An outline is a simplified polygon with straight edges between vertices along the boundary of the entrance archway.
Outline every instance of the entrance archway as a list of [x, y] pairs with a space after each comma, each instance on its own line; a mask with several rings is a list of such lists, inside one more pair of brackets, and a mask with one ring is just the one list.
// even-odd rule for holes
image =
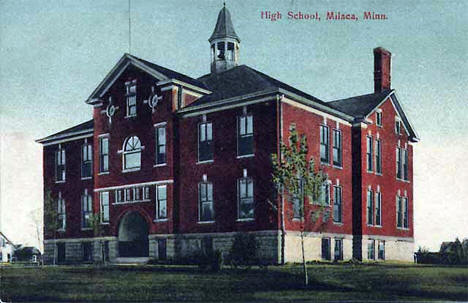
[[148, 225], [145, 219], [137, 212], [130, 212], [123, 216], [120, 222], [118, 235], [119, 247], [119, 257], [149, 257], [148, 232]]

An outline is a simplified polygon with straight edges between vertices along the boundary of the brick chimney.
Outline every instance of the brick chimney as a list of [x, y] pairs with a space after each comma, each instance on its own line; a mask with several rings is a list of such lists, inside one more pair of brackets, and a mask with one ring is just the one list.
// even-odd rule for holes
[[391, 85], [391, 53], [387, 50], [381, 47], [378, 47], [373, 50], [374, 54], [374, 85], [375, 93], [381, 92], [385, 90], [390, 89]]

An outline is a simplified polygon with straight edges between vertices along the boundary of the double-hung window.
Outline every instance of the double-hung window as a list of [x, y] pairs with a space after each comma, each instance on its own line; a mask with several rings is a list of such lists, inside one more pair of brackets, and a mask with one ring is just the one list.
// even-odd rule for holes
[[198, 159], [200, 162], [205, 161], [213, 160], [213, 136], [212, 123], [210, 122], [204, 122], [199, 124], [199, 131], [198, 135], [199, 139], [198, 146]]
[[397, 117], [395, 117], [395, 133], [399, 135], [401, 134], [401, 122], [399, 118]]
[[92, 145], [87, 143], [86, 143], [82, 145], [81, 156], [82, 161], [81, 164], [81, 177], [84, 178], [90, 178], [92, 175]]
[[123, 151], [123, 170], [136, 170], [140, 169], [141, 163], [141, 154], [142, 148], [140, 140], [137, 136], [131, 136], [125, 140]]
[[404, 180], [408, 180], [408, 150], [406, 149], [402, 149], [402, 179]]
[[300, 219], [303, 217], [304, 205], [304, 194], [303, 181], [302, 179], [298, 179], [298, 186], [297, 193], [294, 194], [292, 198], [293, 214], [293, 218], [296, 219]]
[[408, 197], [402, 197], [398, 195], [396, 197], [396, 210], [397, 214], [396, 215], [397, 223], [397, 227], [400, 228], [409, 228], [409, 212]]
[[334, 129], [336, 130], [333, 130], [333, 165], [336, 166], [341, 167], [342, 165], [342, 137], [341, 132], [342, 131]]
[[385, 241], [380, 240], [379, 242], [378, 240], [378, 259], [381, 260], [385, 260]]
[[167, 186], [165, 185], [160, 185], [156, 187], [157, 189], [157, 208], [156, 219], [166, 219], [167, 217]]
[[380, 191], [377, 191], [375, 194], [375, 225], [380, 226], [382, 225], [382, 196]]
[[238, 117], [238, 156], [245, 156], [254, 154], [253, 145], [254, 142], [253, 137], [253, 115], [245, 115]]
[[132, 80], [134, 81], [128, 82], [126, 84], [126, 116], [129, 117], [133, 117], [137, 115], [137, 111], [136, 92], [136, 80]]
[[342, 239], [335, 239], [334, 254], [334, 260], [336, 261], [343, 260], [343, 243]]
[[109, 138], [106, 136], [101, 136], [103, 137], [99, 137], [99, 172], [101, 173], [108, 172], [109, 170]]
[[382, 113], [383, 112], [379, 111], [377, 112], [376, 113], [376, 125], [380, 127], [382, 127]]
[[66, 210], [65, 201], [62, 197], [61, 192], [59, 192], [57, 203], [57, 214], [58, 226], [58, 230], [63, 231], [65, 231], [66, 227]]
[[155, 128], [156, 144], [156, 157], [155, 161], [157, 165], [166, 163], [166, 129], [165, 125], [160, 125], [162, 126], [158, 126]]
[[408, 228], [409, 226], [409, 222], [408, 205], [408, 199], [407, 197], [403, 197], [402, 199], [403, 213], [403, 228]]
[[366, 153], [367, 171], [372, 172], [373, 170], [373, 141], [371, 136], [367, 136], [367, 149]]
[[341, 223], [342, 221], [342, 187], [340, 186], [334, 186], [334, 195], [333, 214], [333, 221], [337, 223]]
[[376, 168], [375, 170], [377, 174], [382, 174], [382, 149], [381, 140], [379, 139], [377, 140], [376, 141], [376, 148], [375, 146], [376, 151], [375, 160]]
[[368, 189], [367, 194], [367, 224], [370, 225], [374, 225], [374, 202], [373, 191], [370, 189]]
[[330, 205], [330, 186], [329, 181], [324, 181], [326, 182], [323, 182], [320, 189], [319, 200], [319, 204], [323, 206], [327, 206]]
[[368, 259], [371, 260], [375, 260], [375, 240], [369, 240], [368, 243]]
[[199, 221], [201, 222], [214, 221], [214, 217], [213, 196], [213, 185], [212, 183], [202, 182], [204, 183], [199, 183]]
[[100, 192], [100, 213], [101, 223], [109, 223], [109, 192], [107, 191], [103, 191], [105, 192]]
[[254, 219], [254, 205], [253, 184], [253, 180], [250, 178], [242, 178], [238, 180], [238, 219]]
[[56, 182], [61, 182], [65, 181], [65, 177], [66, 167], [65, 168], [66, 158], [65, 149], [59, 145], [59, 149], [55, 152], [55, 172]]
[[329, 162], [329, 129], [326, 125], [321, 125], [320, 128], [320, 157], [321, 163], [325, 163], [328, 164]]
[[397, 179], [401, 179], [402, 177], [402, 148], [398, 147], [397, 146], [396, 153], [396, 177]]
[[82, 210], [82, 228], [91, 228], [92, 204], [92, 196], [85, 189], [85, 191], [81, 198]]

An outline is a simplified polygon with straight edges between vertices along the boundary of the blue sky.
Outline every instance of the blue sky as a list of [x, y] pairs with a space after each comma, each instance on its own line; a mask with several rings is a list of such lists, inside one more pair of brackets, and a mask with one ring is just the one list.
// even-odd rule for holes
[[[465, 151], [468, 147], [467, 134], [462, 131], [468, 128], [466, 92], [468, 88], [468, 39], [466, 35], [468, 4], [464, 1], [310, 1], [303, 0], [262, 1], [226, 1], [241, 42], [241, 63], [248, 65], [326, 101], [373, 92], [373, 47], [382, 46], [392, 51], [392, 83], [422, 140], [415, 148], [415, 228], [417, 244], [434, 248], [443, 240], [466, 236], [468, 191], [464, 187], [468, 180]], [[40, 206], [40, 148], [32, 141], [91, 118], [91, 107], [83, 102], [128, 48], [128, 0], [88, 1], [16, 1], [2, 0], [0, 5], [0, 129], [2, 137], [0, 154], [1, 174], [0, 189], [2, 208], [0, 219], [6, 233], [14, 218], [21, 216], [28, 222], [26, 212], [18, 208], [16, 198], [20, 195], [28, 211]], [[209, 71], [209, 44], [207, 40], [212, 33], [222, 1], [154, 1], [132, 0], [132, 54], [197, 78]], [[294, 21], [285, 19], [288, 11], [321, 14], [322, 21]], [[361, 21], [324, 21], [327, 11], [356, 14]], [[386, 21], [363, 21], [362, 14], [365, 10], [387, 14]], [[283, 20], [272, 22], [260, 18], [261, 11], [281, 11]], [[21, 174], [23, 186], [8, 180], [12, 174]], [[18, 241], [28, 241], [30, 232], [26, 229]], [[24, 156], [13, 150], [9, 146], [17, 146]]]

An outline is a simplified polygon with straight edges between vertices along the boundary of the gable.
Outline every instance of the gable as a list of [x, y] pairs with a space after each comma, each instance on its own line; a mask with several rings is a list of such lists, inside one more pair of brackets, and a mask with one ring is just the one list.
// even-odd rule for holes
[[364, 120], [368, 119], [370, 116], [376, 112], [378, 108], [382, 107], [385, 102], [390, 102], [392, 105], [396, 116], [400, 119], [407, 134], [412, 142], [419, 142], [419, 136], [410, 122], [404, 111], [402, 106], [398, 100], [397, 96], [394, 90], [378, 104], [365, 116]]
[[122, 57], [106, 76], [99, 84], [86, 101], [87, 104], [95, 104], [101, 102], [103, 96], [115, 82], [129, 67], [133, 67], [153, 77], [158, 82], [178, 81], [200, 89], [200, 91], [205, 91], [205, 85], [199, 81], [190, 77], [147, 61], [138, 58], [128, 54], [124, 54]]

